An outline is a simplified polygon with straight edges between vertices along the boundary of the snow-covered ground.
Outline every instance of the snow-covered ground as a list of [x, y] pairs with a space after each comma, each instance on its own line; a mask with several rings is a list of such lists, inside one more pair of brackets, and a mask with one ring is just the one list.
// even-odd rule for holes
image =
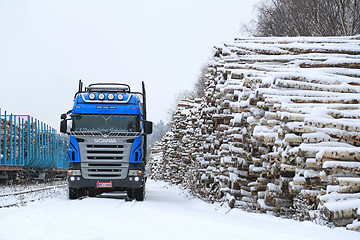
[[71, 201], [67, 199], [66, 191], [60, 190], [60, 194], [55, 194], [50, 198], [29, 203], [25, 206], [0, 209], [0, 239], [32, 239], [36, 240], [45, 239], [89, 239], [93, 240], [104, 239], [154, 239], [158, 240], [189, 239], [240, 239], [244, 240], [249, 239], [253, 240], [262, 239], [271, 240], [288, 239], [297, 240], [323, 239], [332, 240], [345, 239], [349, 240], [360, 239], [360, 233], [345, 230], [345, 228], [337, 228], [333, 229], [308, 222], [302, 222], [274, 217], [269, 215], [244, 212], [238, 209], [230, 209], [226, 207], [222, 207], [218, 204], [210, 204], [189, 196], [185, 191], [162, 182], [157, 182], [149, 180], [147, 187], [147, 194], [145, 202], [126, 202], [121, 195], [112, 195]]
[[58, 181], [60, 182], [55, 181], [55, 182], [43, 183], [20, 185], [0, 186], [0, 208], [14, 205], [15, 206], [23, 206], [30, 202], [32, 202], [50, 197], [67, 193], [67, 185], [66, 181]]

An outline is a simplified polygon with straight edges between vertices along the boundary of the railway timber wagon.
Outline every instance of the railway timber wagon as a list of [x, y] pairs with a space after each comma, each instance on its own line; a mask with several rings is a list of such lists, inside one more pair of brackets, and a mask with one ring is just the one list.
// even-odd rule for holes
[[55, 129], [40, 121], [28, 115], [17, 115], [9, 114], [0, 110], [0, 147], [1, 151], [0, 160], [0, 182], [34, 180], [41, 180], [46, 181], [54, 178], [58, 176], [65, 177], [68, 168], [67, 153], [69, 142], [68, 137], [58, 134]]

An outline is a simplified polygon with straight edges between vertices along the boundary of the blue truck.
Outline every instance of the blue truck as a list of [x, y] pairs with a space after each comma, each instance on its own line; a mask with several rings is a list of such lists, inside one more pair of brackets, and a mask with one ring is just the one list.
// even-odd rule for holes
[[77, 199], [83, 196], [95, 196], [104, 192], [121, 191], [127, 191], [128, 198], [143, 202], [145, 194], [147, 147], [147, 135], [152, 133], [152, 122], [146, 120], [146, 95], [144, 83], [142, 81], [142, 92], [132, 92], [129, 85], [118, 83], [99, 83], [91, 84], [83, 90], [83, 83], [80, 79], [78, 92], [74, 95], [74, 107], [66, 113], [61, 115], [60, 132], [69, 134], [70, 142], [68, 155], [69, 161], [68, 183], [69, 189], [69, 199]]

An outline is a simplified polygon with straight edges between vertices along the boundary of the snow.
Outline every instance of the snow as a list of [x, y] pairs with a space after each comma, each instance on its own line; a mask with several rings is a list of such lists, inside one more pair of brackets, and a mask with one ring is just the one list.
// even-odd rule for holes
[[183, 111], [182, 109], [181, 114], [185, 115], [189, 115], [190, 114], [190, 110], [186, 109], [184, 110]]
[[339, 191], [340, 187], [341, 186], [335, 185], [327, 185], [326, 188], [326, 193], [329, 194], [334, 192], [337, 193]]
[[359, 220], [355, 220], [354, 223], [348, 225], [348, 228], [360, 228], [360, 221]]
[[266, 170], [264, 167], [255, 167], [254, 165], [250, 165], [249, 167], [249, 171], [256, 172], [260, 173]]
[[272, 192], [276, 192], [280, 193], [281, 191], [281, 190], [280, 186], [276, 185], [272, 183], [268, 183], [267, 185], [267, 189]]
[[[360, 193], [354, 193], [348, 194], [344, 193], [332, 192], [325, 195], [320, 196], [319, 199], [324, 202], [330, 202], [343, 201], [347, 199], [351, 199], [349, 200], [356, 199], [360, 199]], [[339, 186], [333, 186], [329, 188], [329, 191], [334, 190], [336, 191], [335, 187], [339, 188]], [[328, 193], [328, 188], [327, 191]]]
[[302, 134], [302, 138], [308, 141], [309, 142], [324, 141], [322, 142], [326, 141], [330, 141], [331, 139], [331, 138], [328, 134], [321, 132], [318, 132], [314, 133], [308, 133]]
[[321, 174], [317, 171], [311, 170], [305, 170], [304, 173], [304, 177], [307, 178], [313, 178], [321, 176], [319, 175]]
[[360, 151], [360, 149], [352, 145], [346, 143], [338, 142], [320, 142], [322, 143], [310, 144], [302, 143], [299, 147], [301, 150], [306, 151], [318, 151], [320, 147], [321, 148], [329, 148], [329, 150], [334, 151], [334, 150], [339, 151], [343, 151], [356, 152]]
[[329, 202], [324, 204], [324, 208], [325, 207], [331, 211], [345, 210], [348, 209], [358, 209], [360, 206], [360, 199], [355, 199], [357, 200], [352, 200], [336, 202]]
[[337, 177], [338, 181], [345, 182], [355, 182], [360, 183], [360, 178], [346, 177], [338, 177], [338, 179]]
[[257, 89], [257, 92], [261, 94], [274, 95], [278, 97], [282, 96], [287, 97], [297, 96], [302, 97], [311, 97], [334, 98], [344, 100], [348, 100], [354, 98], [359, 98], [360, 96], [359, 94], [353, 94], [349, 95], [349, 93], [328, 92], [322, 91], [307, 91], [296, 89], [287, 90], [279, 89], [263, 88], [259, 88], [261, 89]]
[[[45, 198], [50, 197], [61, 194], [65, 191], [67, 184], [63, 181], [59, 182], [43, 183], [38, 183], [35, 185], [31, 184], [4, 186], [0, 186], [0, 207], [11, 205], [16, 205], [20, 206], [24, 205], [28, 202], [30, 202]], [[36, 190], [41, 188], [45, 188], [48, 190], [42, 191], [40, 195]], [[11, 195], [15, 192], [18, 193], [23, 193], [16, 195]]]
[[[357, 36], [336, 37], [286, 37], [286, 41], [289, 42], [305, 42], [314, 43], [312, 42], [322, 43], [326, 42], [327, 43], [343, 43], [345, 39], [346, 40], [353, 40], [360, 36], [360, 35], [355, 35]], [[248, 37], [244, 38], [236, 38], [235, 41], [236, 42], [240, 40], [248, 42], [253, 42], [272, 43], [279, 43], [284, 42], [284, 37], [268, 37], [264, 38], [252, 37]]]
[[242, 114], [236, 113], [234, 116], [234, 117], [231, 121], [234, 123], [241, 123], [242, 119]]
[[239, 209], [231, 209], [224, 205], [206, 203], [189, 195], [188, 192], [162, 182], [157, 182], [150, 180], [147, 186], [147, 194], [145, 202], [127, 202], [118, 195], [111, 195], [72, 201], [68, 200], [65, 193], [46, 199], [30, 203], [26, 206], [0, 209], [0, 239], [6, 240], [13, 239], [94, 239], [154, 239], [158, 240], [165, 239], [254, 239], [292, 239], [296, 240], [311, 239], [323, 239], [332, 240], [344, 238], [348, 240], [359, 239], [359, 233], [345, 230], [345, 228], [337, 228], [333, 229], [308, 222], [297, 222], [293, 220], [279, 218], [269, 215], [244, 212]]
[[336, 167], [351, 168], [356, 168], [360, 169], [360, 162], [350, 162], [334, 161], [327, 161], [323, 163], [323, 168], [332, 168]]
[[[281, 53], [286, 52], [286, 49], [293, 50], [291, 49], [307, 50], [311, 49], [315, 51], [320, 50], [331, 50], [334, 52], [338, 51], [342, 51], [357, 52], [358, 46], [356, 40], [352, 39], [338, 38], [329, 39], [331, 38], [313, 37], [315, 38], [307, 37], [306, 38], [300, 37], [293, 37], [295, 38], [287, 37], [286, 39], [287, 43], [281, 43], [285, 40], [279, 36], [278, 38], [274, 37], [275, 38], [267, 38], [262, 40], [261, 38], [252, 38], [236, 39], [235, 43], [229, 43], [225, 45], [227, 46], [236, 47], [238, 44], [241, 48], [250, 49], [272, 50]], [[262, 42], [261, 46], [256, 46], [255, 42], [257, 43]], [[348, 41], [348, 43], [344, 43], [344, 40]], [[237, 43], [238, 40], [241, 40], [241, 42]], [[310, 48], [309, 43], [312, 43]], [[273, 43], [277, 44], [275, 47]]]

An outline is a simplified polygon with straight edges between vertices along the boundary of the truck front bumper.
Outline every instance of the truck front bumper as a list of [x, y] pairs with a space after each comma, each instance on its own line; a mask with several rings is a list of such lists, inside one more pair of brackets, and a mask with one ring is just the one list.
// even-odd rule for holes
[[[68, 179], [68, 184], [70, 188], [97, 188], [97, 184], [98, 182], [103, 183], [111, 183], [112, 187], [110, 188], [98, 188], [100, 189], [107, 190], [105, 189], [114, 190], [125, 190], [129, 188], [139, 188], [145, 185], [145, 178], [144, 176], [134, 177], [126, 177], [128, 178], [122, 180], [100, 179], [85, 179], [81, 176], [69, 176]], [[136, 181], [136, 178], [138, 178], [138, 181]]]

